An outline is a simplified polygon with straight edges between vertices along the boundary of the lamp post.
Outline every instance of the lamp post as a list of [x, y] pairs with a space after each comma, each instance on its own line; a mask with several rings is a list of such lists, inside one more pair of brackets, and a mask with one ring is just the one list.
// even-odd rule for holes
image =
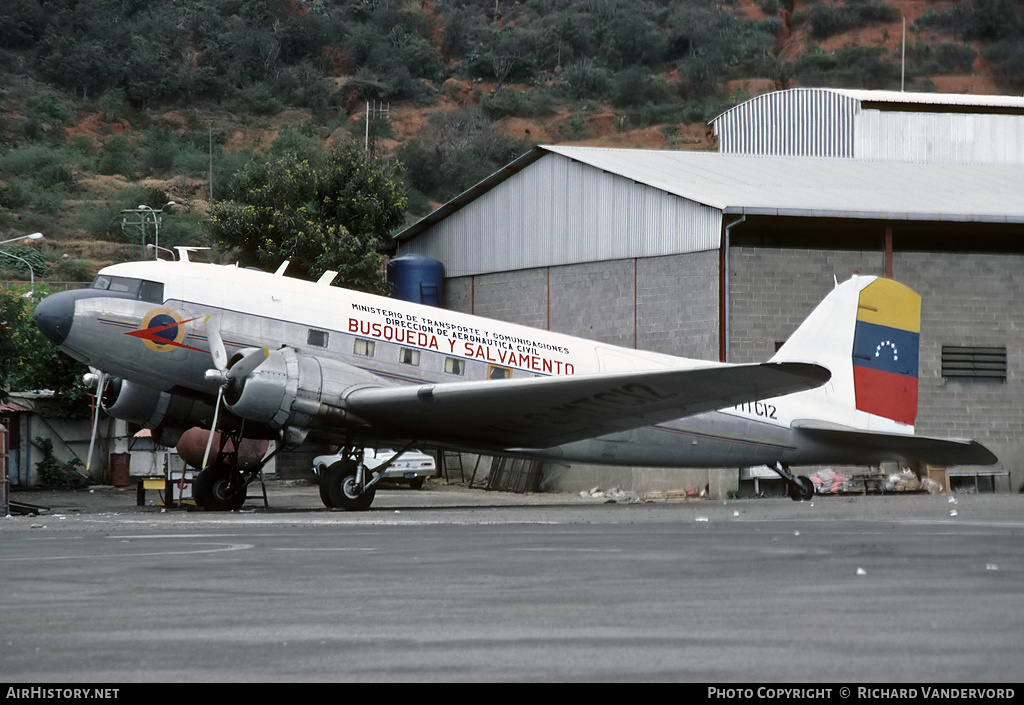
[[155, 230], [155, 246], [159, 249], [159, 229], [163, 211], [169, 207], [175, 205], [175, 201], [169, 201], [163, 205], [160, 209], [154, 209], [144, 204], [138, 206], [138, 210], [143, 214], [143, 218], [145, 218], [145, 212], [153, 215]]
[[146, 250], [153, 250], [155, 254], [155, 258], [159, 260], [159, 251], [165, 252], [171, 255], [171, 261], [176, 259], [173, 251], [167, 248], [161, 247], [157, 245], [151, 244], [146, 244]]
[[18, 242], [24, 240], [39, 240], [44, 238], [43, 234], [38, 232], [32, 234], [11, 239], [3, 241], [0, 241], [0, 245], [3, 245], [11, 243]]
[[0, 254], [16, 259], [24, 263], [29, 268], [30, 274], [30, 285], [31, 283], [30, 295], [34, 298], [34, 271], [29, 261], [24, 258], [2, 250], [0, 250]]
[[[30, 274], [30, 295], [34, 298], [34, 271], [30, 262], [24, 258], [4, 250], [0, 250], [0, 254], [2, 254], [20, 261], [28, 267]], [[25, 240], [37, 240], [44, 239], [42, 233], [37, 232], [29, 235], [10, 239], [4, 241], [0, 241], [0, 245], [4, 245]]]

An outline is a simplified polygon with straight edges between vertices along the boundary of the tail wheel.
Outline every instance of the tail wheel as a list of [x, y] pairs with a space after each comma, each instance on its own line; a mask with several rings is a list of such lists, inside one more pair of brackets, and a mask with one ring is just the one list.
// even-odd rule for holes
[[365, 511], [370, 507], [375, 495], [375, 488], [368, 489], [361, 492], [357, 484], [357, 475], [358, 463], [353, 460], [344, 460], [336, 463], [324, 472], [322, 481], [325, 485], [327, 497], [330, 502], [329, 507], [344, 509], [348, 511]]
[[208, 511], [233, 511], [241, 508], [247, 498], [247, 486], [242, 479], [240, 474], [232, 472], [232, 468], [225, 464], [216, 464], [200, 472], [196, 477], [193, 484], [193, 492], [196, 503]]
[[811, 480], [805, 476], [797, 476], [789, 486], [789, 495], [794, 501], [809, 500], [814, 496], [814, 486]]

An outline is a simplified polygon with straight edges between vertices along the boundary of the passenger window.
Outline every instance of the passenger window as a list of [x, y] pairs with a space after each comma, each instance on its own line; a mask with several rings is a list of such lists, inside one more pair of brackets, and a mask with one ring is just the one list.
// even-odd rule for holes
[[375, 342], [363, 339], [356, 339], [354, 345], [354, 354], [364, 356], [373, 357], [375, 353]]
[[461, 376], [464, 375], [465, 367], [465, 360], [448, 357], [445, 360], [445, 372], [449, 374]]
[[488, 370], [487, 379], [508, 379], [511, 375], [511, 369], [509, 368], [502, 367], [491, 365]]
[[401, 348], [400, 350], [399, 359], [400, 363], [408, 365], [417, 366], [419, 365], [420, 355], [420, 351], [407, 348]]
[[307, 344], [315, 347], [326, 348], [328, 344], [328, 332], [314, 329], [308, 329]]

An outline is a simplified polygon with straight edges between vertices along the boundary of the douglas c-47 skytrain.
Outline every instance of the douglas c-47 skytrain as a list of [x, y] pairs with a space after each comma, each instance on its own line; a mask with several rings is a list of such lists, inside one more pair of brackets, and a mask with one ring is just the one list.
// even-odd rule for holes
[[327, 507], [367, 509], [386, 467], [368, 471], [361, 462], [363, 447], [435, 446], [489, 454], [600, 464], [677, 467], [772, 466], [787, 482], [793, 499], [807, 498], [814, 492], [808, 478], [791, 474], [789, 466], [910, 460], [942, 464], [992, 464], [996, 457], [977, 442], [915, 436], [920, 297], [897, 281], [856, 275], [829, 294], [768, 363], [736, 365], [688, 359], [620, 347], [330, 286], [334, 271], [313, 282], [283, 276], [287, 262], [275, 273], [189, 261], [185, 247], [179, 260], [116, 264], [102, 270], [89, 289], [52, 294], [38, 305], [34, 318], [42, 332], [70, 355], [90, 366], [106, 413], [151, 428], [158, 443], [171, 446], [191, 427], [213, 428], [193, 491], [198, 503], [210, 510], [239, 508], [262, 463], [241, 463], [235, 450], [243, 439], [276, 439], [279, 450], [312, 441], [340, 446], [340, 460], [320, 476], [320, 494]]

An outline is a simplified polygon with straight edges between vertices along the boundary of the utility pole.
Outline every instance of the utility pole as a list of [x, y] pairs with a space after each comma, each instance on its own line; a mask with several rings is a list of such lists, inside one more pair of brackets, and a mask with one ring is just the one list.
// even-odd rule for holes
[[364, 139], [364, 152], [368, 152], [369, 134], [369, 127], [371, 119], [389, 119], [390, 102], [385, 105], [382, 101], [379, 105], [376, 101], [367, 101], [366, 106], [365, 136]]
[[[151, 221], [154, 225], [155, 247], [159, 249], [159, 232], [163, 211], [167, 208], [175, 205], [175, 201], [169, 201], [159, 209], [155, 209], [143, 204], [134, 209], [126, 209], [121, 211], [122, 217], [121, 232], [127, 234], [128, 229], [135, 229], [139, 234], [143, 260], [147, 259], [147, 244], [148, 226]], [[157, 253], [156, 258], [160, 258]]]

